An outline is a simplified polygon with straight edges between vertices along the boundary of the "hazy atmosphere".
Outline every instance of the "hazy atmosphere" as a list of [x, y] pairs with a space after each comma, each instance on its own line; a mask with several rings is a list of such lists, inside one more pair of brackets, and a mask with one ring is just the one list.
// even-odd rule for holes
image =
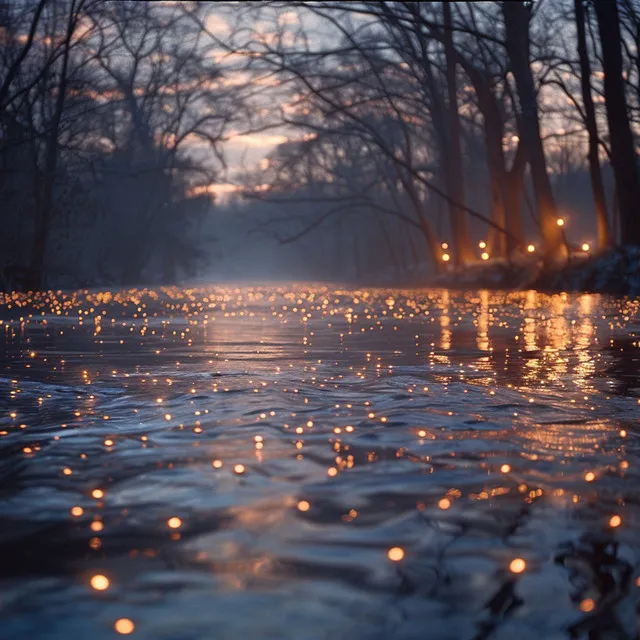
[[195, 2], [175, 0], [0, 0], [0, 640], [133, 637], [165, 640], [234, 639], [640, 640], [640, 170], [640, 0], [561, 0], [461, 2]]

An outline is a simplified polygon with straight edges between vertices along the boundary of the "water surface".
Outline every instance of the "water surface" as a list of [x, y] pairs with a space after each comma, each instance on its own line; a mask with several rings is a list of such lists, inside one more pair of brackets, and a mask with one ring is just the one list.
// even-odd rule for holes
[[637, 625], [640, 549], [640, 302], [594, 295], [338, 289], [319, 285], [283, 287], [128, 290], [0, 296], [0, 638], [114, 638], [125, 632], [136, 638], [183, 640], [204, 638], [301, 639], [631, 638]]

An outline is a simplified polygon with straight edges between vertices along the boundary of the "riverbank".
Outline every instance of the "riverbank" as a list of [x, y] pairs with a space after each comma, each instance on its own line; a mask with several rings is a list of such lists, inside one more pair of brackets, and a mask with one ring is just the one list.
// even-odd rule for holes
[[508, 262], [504, 260], [494, 260], [470, 264], [437, 276], [430, 280], [427, 286], [457, 289], [468, 289], [483, 288], [493, 290], [513, 290], [534, 289], [547, 292], [585, 292], [635, 296], [640, 295], [640, 247], [622, 247], [591, 255], [574, 255], [567, 262], [545, 267], [540, 259], [524, 257]]

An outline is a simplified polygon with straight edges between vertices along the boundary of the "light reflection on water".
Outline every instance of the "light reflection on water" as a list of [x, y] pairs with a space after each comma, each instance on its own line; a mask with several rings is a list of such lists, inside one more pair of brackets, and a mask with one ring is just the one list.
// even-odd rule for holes
[[[601, 588], [577, 588], [553, 559], [561, 543], [600, 531], [621, 543], [621, 554], [633, 568], [640, 560], [638, 497], [640, 364], [638, 302], [604, 297], [443, 291], [338, 290], [316, 285], [285, 288], [174, 289], [1, 297], [0, 390], [0, 638], [110, 638], [126, 632], [140, 638], [425, 638], [514, 638], [567, 637], [566, 628], [606, 601]], [[519, 606], [493, 617], [484, 604], [504, 587], [514, 586]], [[508, 576], [522, 558], [527, 568], [515, 579]], [[633, 608], [634, 592], [622, 599]]]

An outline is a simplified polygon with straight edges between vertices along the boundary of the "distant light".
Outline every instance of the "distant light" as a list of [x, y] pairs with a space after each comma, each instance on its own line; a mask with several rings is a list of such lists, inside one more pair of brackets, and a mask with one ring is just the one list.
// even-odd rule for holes
[[490, 256], [489, 255], [487, 252], [483, 252], [481, 255], [481, 259], [485, 261], [489, 259]]
[[245, 471], [245, 466], [241, 464], [236, 464], [234, 467], [234, 472], [239, 475], [244, 473]]
[[305, 512], [309, 511], [310, 507], [310, 503], [307, 501], [303, 500], [298, 503], [297, 507], [299, 511], [304, 512]]
[[98, 574], [93, 576], [90, 581], [91, 587], [96, 590], [101, 591], [108, 589], [110, 583], [107, 577], [103, 575]]
[[530, 244], [527, 246], [527, 250], [530, 254], [531, 253], [535, 252], [536, 247], [532, 244]]
[[596, 477], [595, 473], [591, 472], [587, 472], [585, 475], [585, 480], [588, 482], [593, 482], [596, 478]]
[[485, 241], [480, 241], [478, 245], [480, 249], [485, 249], [486, 247], [487, 246]]
[[586, 613], [593, 611], [595, 607], [595, 601], [591, 598], [587, 598], [581, 601], [579, 606], [580, 610]]
[[622, 519], [619, 515], [615, 515], [610, 518], [609, 522], [609, 526], [613, 528], [615, 528], [619, 527], [622, 523]]
[[395, 562], [401, 561], [405, 557], [405, 553], [403, 549], [399, 547], [394, 547], [389, 550], [387, 555], [389, 559]]
[[441, 248], [445, 250], [448, 249], [449, 246], [448, 243], [444, 242], [441, 244]]
[[182, 525], [182, 520], [178, 517], [172, 517], [168, 519], [167, 523], [169, 528], [176, 529], [180, 528]]
[[582, 247], [582, 251], [587, 252], [590, 250], [590, 246], [589, 243], [583, 243], [581, 249]]
[[562, 218], [558, 218], [557, 221], [556, 220], [558, 226], [560, 227], [564, 226], [565, 222], [566, 221]]
[[438, 507], [443, 510], [445, 510], [449, 509], [451, 505], [451, 501], [447, 498], [442, 498], [438, 503]]
[[450, 255], [446, 253], [445, 252], [442, 256], [442, 259], [444, 262], [448, 262], [450, 259]]
[[134, 631], [135, 627], [134, 623], [129, 619], [125, 618], [121, 618], [116, 621], [114, 627], [117, 633], [124, 635], [130, 634]]
[[104, 491], [100, 489], [94, 489], [91, 494], [93, 498], [98, 499], [100, 499], [104, 497]]
[[500, 469], [502, 473], [508, 473], [512, 470], [511, 469], [510, 465], [506, 464], [503, 464]]
[[524, 559], [520, 558], [515, 558], [517, 559], [512, 560], [509, 566], [510, 572], [517, 574], [524, 572], [526, 568], [526, 563]]

